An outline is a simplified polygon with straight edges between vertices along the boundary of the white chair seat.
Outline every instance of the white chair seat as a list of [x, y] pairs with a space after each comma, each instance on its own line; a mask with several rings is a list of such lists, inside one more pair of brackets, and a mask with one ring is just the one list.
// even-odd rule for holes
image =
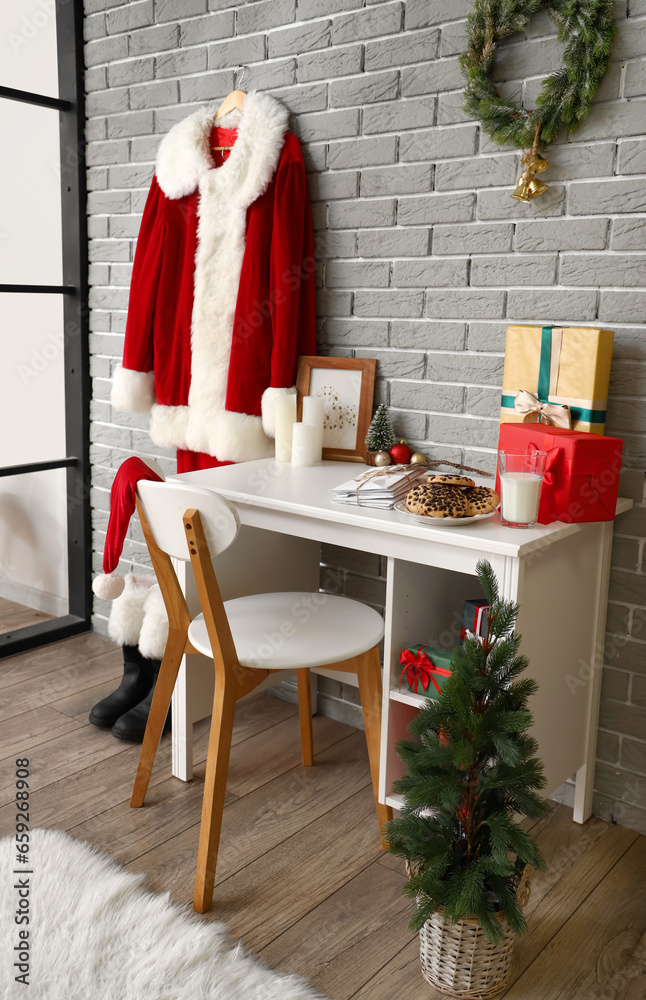
[[[383, 619], [377, 612], [362, 603], [343, 597], [323, 593], [291, 592], [253, 595], [226, 601], [224, 605], [240, 663], [243, 667], [292, 670], [333, 664], [358, 655], [374, 647], [384, 635]], [[208, 656], [212, 654], [203, 613], [189, 625], [188, 636], [195, 649]]]

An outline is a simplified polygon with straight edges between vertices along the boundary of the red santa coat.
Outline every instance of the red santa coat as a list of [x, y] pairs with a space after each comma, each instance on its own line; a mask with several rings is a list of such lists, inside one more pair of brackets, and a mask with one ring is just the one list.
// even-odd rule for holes
[[245, 461], [273, 454], [275, 399], [293, 390], [297, 356], [316, 353], [313, 236], [307, 181], [298, 139], [286, 131], [288, 111], [269, 95], [252, 92], [245, 99], [236, 141], [224, 165], [215, 168], [209, 145], [215, 109], [201, 109], [174, 127], [160, 145], [153, 179], [143, 215], [133, 268], [122, 366], [114, 372], [112, 401], [116, 408], [131, 412], [151, 411], [150, 436], [157, 445], [205, 453], [221, 461]]

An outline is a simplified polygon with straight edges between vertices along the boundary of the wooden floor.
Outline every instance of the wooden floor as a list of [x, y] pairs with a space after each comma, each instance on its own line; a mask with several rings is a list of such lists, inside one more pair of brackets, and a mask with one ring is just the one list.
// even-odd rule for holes
[[[380, 850], [363, 733], [321, 716], [314, 719], [316, 766], [306, 769], [299, 764], [299, 728], [295, 706], [260, 694], [238, 705], [214, 903], [205, 920], [224, 920], [232, 933], [275, 969], [303, 974], [329, 1000], [436, 1000], [441, 996], [420, 977], [417, 940], [407, 928], [410, 904], [401, 893], [404, 876], [398, 860]], [[88, 709], [113, 689], [120, 674], [120, 652], [101, 636], [87, 634], [0, 661], [0, 836], [11, 834], [15, 827], [13, 775], [17, 755], [31, 760], [31, 826], [62, 829], [101, 848], [132, 871], [145, 872], [151, 891], [169, 890], [179, 904], [192, 899], [207, 734], [204, 722], [197, 726], [197, 778], [188, 785], [170, 776], [170, 738], [162, 740], [145, 808], [131, 811], [128, 804], [139, 749], [87, 724]], [[532, 931], [515, 944], [513, 982], [505, 997], [512, 1000], [643, 1000], [646, 992], [646, 922], [646, 838], [594, 818], [583, 827], [573, 824], [569, 810], [560, 806], [532, 830], [551, 867], [535, 877], [527, 914]]]
[[0, 598], [0, 634], [20, 629], [28, 626], [42, 623], [43, 621], [50, 620], [53, 616], [49, 614], [35, 610], [4, 598]]

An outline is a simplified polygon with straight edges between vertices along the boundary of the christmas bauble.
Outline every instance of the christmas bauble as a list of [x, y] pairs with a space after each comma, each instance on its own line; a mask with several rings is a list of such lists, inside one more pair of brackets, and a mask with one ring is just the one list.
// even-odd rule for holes
[[391, 458], [390, 454], [386, 451], [381, 451], [374, 453], [374, 465], [380, 467], [387, 466], [391, 464]]
[[411, 457], [411, 449], [405, 441], [402, 438], [399, 443], [392, 446], [390, 450], [390, 457], [395, 464], [407, 464]]
[[411, 455], [410, 460], [410, 464], [415, 464], [424, 463], [428, 462], [428, 457], [424, 454], [420, 452], [416, 452]]

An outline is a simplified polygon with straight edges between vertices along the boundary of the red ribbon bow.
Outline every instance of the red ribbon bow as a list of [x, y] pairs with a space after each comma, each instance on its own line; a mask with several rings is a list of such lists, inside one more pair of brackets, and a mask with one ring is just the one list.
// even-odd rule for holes
[[[560, 455], [560, 449], [558, 446], [549, 450], [546, 456], [544, 478], [543, 480], [546, 486], [552, 486], [555, 481], [557, 468]], [[536, 443], [530, 441], [528, 444], [528, 452], [542, 450]]]
[[438, 693], [441, 694], [441, 689], [434, 675], [435, 674], [441, 677], [449, 677], [452, 671], [435, 665], [425, 652], [419, 650], [415, 653], [408, 649], [404, 649], [400, 656], [400, 661], [404, 666], [400, 675], [399, 690], [405, 673], [409, 688], [418, 694], [417, 686], [419, 681], [424, 691], [428, 688], [430, 681], [434, 685]]

